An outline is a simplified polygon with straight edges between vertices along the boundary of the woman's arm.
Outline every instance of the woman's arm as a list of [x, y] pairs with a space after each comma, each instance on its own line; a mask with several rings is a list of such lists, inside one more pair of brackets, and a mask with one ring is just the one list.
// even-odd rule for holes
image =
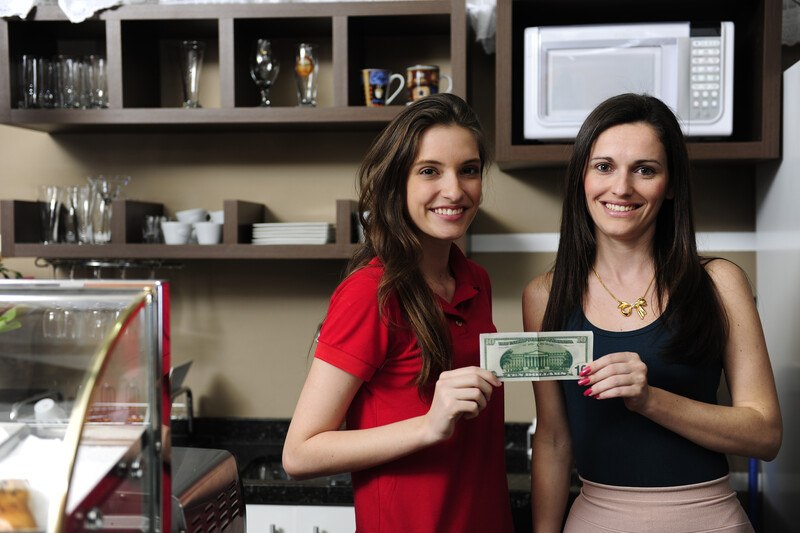
[[431, 407], [425, 415], [374, 428], [358, 430], [341, 430], [347, 409], [362, 383], [360, 379], [322, 360], [315, 359], [312, 364], [289, 427], [283, 450], [283, 467], [292, 478], [301, 479], [364, 469], [394, 460], [446, 439], [452, 435], [456, 423], [461, 417], [470, 418], [477, 416], [490, 400], [493, 388], [502, 384], [491, 372], [475, 367], [466, 367], [442, 373], [436, 385]]
[[732, 401], [732, 406], [719, 406], [696, 401], [647, 385], [646, 366], [639, 360], [638, 355], [626, 352], [607, 355], [591, 364], [592, 371], [587, 384], [595, 398], [623, 397], [628, 408], [704, 447], [718, 452], [758, 458], [769, 461], [777, 455], [782, 439], [782, 422], [772, 370], [760, 321], [748, 281], [741, 269], [727, 261], [712, 261], [706, 267], [716, 287], [729, 321], [728, 340], [723, 362], [726, 378]]
[[[531, 493], [533, 528], [535, 532], [561, 532], [568, 497], [571, 467], [573, 462], [572, 445], [567, 423], [567, 417], [563, 400], [558, 382], [533, 382], [536, 409], [537, 425], [532, 444], [531, 485]], [[540, 331], [549, 292], [550, 277], [546, 275], [533, 280], [523, 292], [523, 322], [525, 331]]]

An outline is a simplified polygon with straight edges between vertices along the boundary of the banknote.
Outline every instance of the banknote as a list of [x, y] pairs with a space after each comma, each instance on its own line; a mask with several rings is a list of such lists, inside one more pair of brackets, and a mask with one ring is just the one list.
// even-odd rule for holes
[[491, 371], [503, 381], [531, 381], [579, 379], [579, 373], [592, 358], [593, 350], [593, 333], [589, 331], [561, 331], [557, 332], [521, 332], [480, 334], [480, 347], [481, 367]]

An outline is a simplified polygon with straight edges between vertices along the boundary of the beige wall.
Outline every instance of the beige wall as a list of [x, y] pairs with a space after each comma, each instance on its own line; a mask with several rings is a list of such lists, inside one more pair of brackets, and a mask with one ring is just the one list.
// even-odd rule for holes
[[[169, 212], [191, 207], [221, 209], [223, 199], [243, 199], [265, 203], [277, 221], [334, 221], [336, 198], [355, 198], [354, 174], [374, 132], [333, 132], [74, 134], [54, 136], [0, 125], [0, 198], [35, 199], [37, 184], [81, 184], [89, 174], [124, 173], [133, 176], [125, 197], [164, 203]], [[315, 330], [344, 266], [344, 261], [191, 261], [178, 270], [162, 270], [157, 275], [171, 280], [173, 294], [172, 317], [173, 362], [196, 361], [186, 382], [194, 391], [199, 415], [290, 418], [310, 360], [309, 350]], [[483, 209], [473, 227], [474, 233], [557, 232], [560, 209], [560, 169], [523, 170], [505, 174], [494, 167], [487, 182]], [[755, 231], [753, 169], [743, 164], [727, 168], [707, 167], [698, 169], [696, 211], [699, 231]], [[518, 254], [482, 254], [473, 257], [488, 269], [493, 281], [495, 322], [501, 332], [521, 329], [520, 292], [527, 280], [548, 268], [553, 257], [550, 253]], [[490, 59], [477, 48], [473, 52], [472, 100], [488, 130], [493, 131], [493, 74]], [[508, 421], [529, 421], [534, 412], [530, 384], [508, 384], [506, 388]], [[31, 259], [4, 259], [8, 266], [40, 278], [53, 277], [52, 269], [35, 267]], [[754, 253], [725, 254], [741, 264], [755, 280]]]

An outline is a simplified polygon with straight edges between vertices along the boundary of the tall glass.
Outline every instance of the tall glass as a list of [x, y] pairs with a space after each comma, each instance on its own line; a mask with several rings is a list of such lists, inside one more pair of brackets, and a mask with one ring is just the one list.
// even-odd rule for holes
[[62, 202], [61, 193], [61, 188], [54, 185], [41, 185], [39, 192], [39, 201], [41, 217], [42, 237], [42, 241], [45, 245], [59, 242], [59, 221]]
[[94, 230], [94, 244], [106, 244], [111, 242], [111, 227], [112, 205], [113, 201], [118, 197], [124, 187], [130, 180], [130, 176], [100, 176], [87, 178], [97, 192], [100, 200], [96, 203], [97, 215]]
[[78, 242], [82, 244], [92, 244], [94, 241], [93, 218], [98, 197], [95, 187], [91, 184], [87, 184], [78, 188], [77, 230], [78, 236]]
[[295, 77], [297, 85], [298, 105], [304, 107], [315, 107], [317, 103], [318, 62], [317, 45], [306, 43], [301, 43], [298, 47], [295, 62]]
[[191, 40], [185, 40], [180, 43], [180, 63], [182, 79], [183, 97], [183, 108], [200, 108], [199, 97], [199, 80], [203, 63], [205, 47], [205, 43], [201, 41]]
[[270, 41], [266, 39], [257, 39], [253, 52], [250, 59], [250, 73], [253, 80], [260, 92], [261, 98], [259, 106], [264, 107], [269, 107], [271, 103], [268, 97], [270, 89], [278, 75], [279, 71], [279, 63], [273, 54]]

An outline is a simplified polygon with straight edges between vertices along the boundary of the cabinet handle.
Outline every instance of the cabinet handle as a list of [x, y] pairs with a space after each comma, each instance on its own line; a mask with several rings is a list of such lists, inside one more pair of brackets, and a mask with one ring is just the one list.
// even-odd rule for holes
[[269, 533], [280, 533], [280, 532], [277, 527], [274, 524], [270, 524], [269, 529]]

